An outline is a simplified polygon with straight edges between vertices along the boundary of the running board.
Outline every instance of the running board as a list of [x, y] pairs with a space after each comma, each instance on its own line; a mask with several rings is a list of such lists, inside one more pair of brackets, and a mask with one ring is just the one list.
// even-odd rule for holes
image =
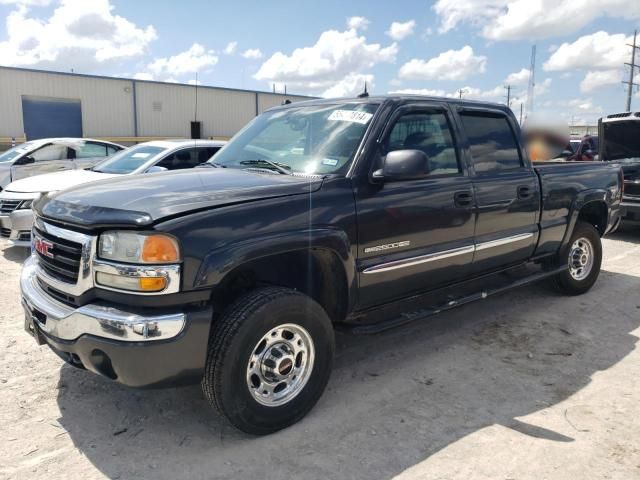
[[420, 308], [416, 310], [402, 313], [398, 316], [387, 320], [371, 324], [350, 326], [344, 329], [351, 333], [364, 335], [369, 334], [374, 334], [410, 323], [474, 301], [484, 299], [491, 295], [499, 294], [508, 290], [530, 284], [553, 276], [566, 270], [566, 265], [552, 270], [540, 272], [523, 278], [517, 279], [508, 284], [492, 288], [486, 289], [455, 299], [450, 300], [437, 306], [431, 307]]

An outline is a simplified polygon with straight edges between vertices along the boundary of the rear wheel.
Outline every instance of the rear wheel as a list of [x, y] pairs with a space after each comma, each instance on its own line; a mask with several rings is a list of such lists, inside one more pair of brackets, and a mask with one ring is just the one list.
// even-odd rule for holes
[[331, 322], [322, 307], [309, 297], [293, 290], [276, 287], [269, 287], [256, 290], [237, 300], [215, 324], [202, 384], [204, 392], [209, 401], [239, 429], [251, 434], [267, 434], [291, 425], [303, 417], [315, 404], [326, 387], [331, 371], [334, 348], [334, 336]]
[[552, 278], [556, 288], [567, 295], [577, 295], [587, 292], [596, 281], [600, 271], [602, 259], [602, 248], [601, 241], [598, 231], [590, 224], [583, 222], [578, 222], [575, 227], [567, 246], [559, 255], [558, 263], [566, 265], [566, 269]]

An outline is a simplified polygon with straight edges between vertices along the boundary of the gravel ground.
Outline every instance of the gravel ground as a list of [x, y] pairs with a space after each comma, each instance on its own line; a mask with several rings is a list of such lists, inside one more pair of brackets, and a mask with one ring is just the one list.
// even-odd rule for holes
[[204, 478], [319, 479], [640, 479], [640, 353], [636, 347], [640, 330], [640, 230], [629, 229], [606, 239], [603, 271], [593, 290], [581, 297], [562, 297], [541, 284], [519, 289], [376, 336], [338, 335], [336, 366], [327, 391], [310, 415], [297, 425], [267, 437], [253, 438], [235, 430], [209, 408], [198, 387], [151, 391], [132, 390], [64, 364], [46, 347], [40, 348], [23, 332], [18, 280], [23, 251], [7, 248], [0, 255], [2, 290], [0, 308], [0, 477], [14, 479], [91, 478], [150, 479]]

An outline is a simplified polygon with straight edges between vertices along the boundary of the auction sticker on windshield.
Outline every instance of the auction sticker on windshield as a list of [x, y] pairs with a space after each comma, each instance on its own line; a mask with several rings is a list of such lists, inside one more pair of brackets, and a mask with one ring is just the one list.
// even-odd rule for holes
[[341, 121], [353, 122], [363, 124], [367, 124], [373, 115], [373, 114], [365, 112], [352, 110], [334, 110], [328, 118], [328, 120]]
[[140, 152], [136, 153], [135, 152], [132, 156], [132, 158], [146, 158], [150, 156], [150, 153]]

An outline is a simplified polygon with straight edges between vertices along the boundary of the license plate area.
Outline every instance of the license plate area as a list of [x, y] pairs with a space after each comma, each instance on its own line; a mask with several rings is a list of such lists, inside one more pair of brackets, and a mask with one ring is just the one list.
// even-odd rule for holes
[[44, 325], [46, 322], [46, 315], [38, 310], [29, 308], [27, 304], [23, 304], [24, 311], [25, 315], [24, 322], [24, 327], [25, 331], [33, 337], [38, 345], [42, 345], [45, 343], [43, 336], [38, 327], [36, 320]]

